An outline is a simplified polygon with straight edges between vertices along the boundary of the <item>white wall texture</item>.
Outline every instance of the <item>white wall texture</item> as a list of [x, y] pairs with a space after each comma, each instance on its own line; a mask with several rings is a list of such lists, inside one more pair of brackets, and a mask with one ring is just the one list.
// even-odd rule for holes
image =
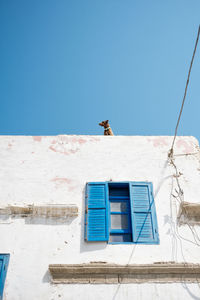
[[[0, 208], [10, 205], [17, 205], [76, 204], [79, 209], [78, 217], [70, 217], [65, 220], [59, 220], [34, 217], [21, 218], [2, 215], [0, 219], [0, 253], [11, 253], [4, 293], [4, 300], [23, 300], [92, 299], [200, 299], [200, 286], [194, 283], [152, 284], [96, 285], [51, 285], [48, 270], [48, 264], [74, 264], [98, 261], [122, 264], [139, 264], [170, 261], [200, 263], [200, 239], [200, 226], [191, 227], [187, 225], [177, 226], [178, 201], [172, 194], [176, 195], [177, 188], [174, 167], [169, 164], [167, 155], [171, 145], [172, 137], [108, 136], [63, 136], [34, 137], [26, 136], [0, 136]], [[86, 243], [83, 236], [84, 224], [84, 190], [86, 182], [93, 181], [149, 181], [153, 182], [160, 240], [160, 245], [116, 245], [104, 243]], [[179, 178], [180, 185], [184, 191], [184, 201], [196, 203], [200, 201], [200, 155], [198, 141], [193, 137], [177, 137], [175, 148], [175, 162], [178, 169], [182, 174]]]

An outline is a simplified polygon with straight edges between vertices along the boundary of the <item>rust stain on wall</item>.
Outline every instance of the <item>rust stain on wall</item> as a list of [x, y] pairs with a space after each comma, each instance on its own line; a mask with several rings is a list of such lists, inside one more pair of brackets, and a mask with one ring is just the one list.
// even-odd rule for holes
[[148, 138], [148, 141], [152, 142], [154, 147], [161, 147], [168, 146], [167, 138], [163, 137], [159, 137], [157, 138]]
[[69, 184], [73, 181], [71, 179], [62, 177], [56, 177], [51, 180], [52, 181], [57, 182], [62, 184], [63, 183]]
[[187, 142], [184, 140], [180, 139], [176, 142], [176, 145], [178, 148], [182, 148], [185, 154], [186, 153], [190, 153], [194, 151], [194, 147], [192, 142], [190, 141], [191, 142]]
[[77, 186], [77, 182], [74, 180], [68, 178], [62, 177], [56, 177], [50, 180], [55, 183], [55, 187], [58, 188], [65, 186], [67, 187], [69, 191], [73, 191], [76, 187]]
[[42, 138], [41, 136], [33, 136], [33, 140], [39, 142], [41, 142]]
[[55, 148], [52, 146], [50, 146], [49, 149], [55, 152], [57, 152]]
[[51, 150], [54, 152], [59, 153], [66, 155], [74, 154], [78, 152], [79, 151], [81, 146], [89, 142], [96, 142], [100, 140], [99, 138], [86, 138], [75, 136], [58, 136], [57, 138], [52, 140], [50, 145], [49, 148]]
[[90, 137], [89, 141], [95, 142], [99, 142], [100, 140], [100, 138], [96, 137]]
[[65, 147], [61, 146], [63, 147], [58, 147], [50, 146], [49, 149], [55, 152], [60, 153], [65, 155], [76, 154], [74, 153], [78, 152], [79, 149], [72, 149], [66, 150]]
[[80, 145], [83, 144], [87, 142], [88, 141], [82, 138], [80, 138], [77, 140]]

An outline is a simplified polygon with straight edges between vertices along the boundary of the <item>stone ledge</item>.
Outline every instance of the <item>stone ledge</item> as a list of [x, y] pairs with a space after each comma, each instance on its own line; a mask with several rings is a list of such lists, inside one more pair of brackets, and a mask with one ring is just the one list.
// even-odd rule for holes
[[196, 225], [200, 225], [200, 203], [196, 203], [182, 202], [180, 205], [178, 216], [178, 219], [179, 225], [185, 224]]
[[169, 263], [159, 263], [143, 265], [122, 265], [95, 263], [91, 263], [89, 264], [68, 265], [62, 264], [53, 264], [49, 265], [49, 270], [52, 277], [52, 283], [65, 283], [70, 284], [77, 283], [81, 284], [85, 283], [96, 284], [96, 283], [103, 284], [134, 283], [153, 282], [200, 282], [200, 264]]
[[4, 208], [0, 208], [0, 215], [5, 215], [18, 216], [29, 217], [27, 216], [34, 217], [54, 217], [58, 218], [73, 217], [78, 215], [78, 207], [75, 205], [47, 205], [41, 206], [30, 205], [26, 206], [8, 206]]

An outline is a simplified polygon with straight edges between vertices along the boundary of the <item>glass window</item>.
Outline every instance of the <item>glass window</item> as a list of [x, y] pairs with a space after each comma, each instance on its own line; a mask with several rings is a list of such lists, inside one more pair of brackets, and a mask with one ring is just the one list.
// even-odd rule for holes
[[118, 214], [111, 214], [111, 229], [128, 229], [128, 215]]
[[132, 241], [132, 235], [130, 234], [110, 234], [110, 237], [109, 242], [115, 243], [119, 243], [130, 242]]
[[111, 202], [110, 204], [110, 208], [111, 212], [127, 212], [128, 210], [128, 203], [126, 202]]

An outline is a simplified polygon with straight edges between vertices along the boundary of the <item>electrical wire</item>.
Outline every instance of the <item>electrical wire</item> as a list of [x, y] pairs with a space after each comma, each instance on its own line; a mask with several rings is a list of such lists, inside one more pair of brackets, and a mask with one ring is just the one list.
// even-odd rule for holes
[[175, 141], [177, 134], [177, 132], [179, 124], [183, 109], [186, 97], [188, 85], [189, 83], [190, 75], [194, 59], [198, 43], [200, 32], [200, 25], [199, 25], [196, 41], [193, 53], [192, 59], [191, 61], [189, 70], [187, 80], [184, 94], [181, 107], [178, 119], [175, 130], [175, 132], [171, 148], [169, 152], [169, 153], [168, 157], [173, 156], [173, 149]]
[[[178, 119], [175, 130], [175, 132], [171, 148], [168, 154], [169, 163], [172, 165], [175, 171], [174, 177], [176, 180], [178, 191], [175, 188], [175, 190], [177, 194], [176, 196], [171, 193], [171, 197], [172, 195], [179, 203], [180, 205], [183, 201], [184, 203], [184, 192], [180, 185], [179, 178], [179, 177], [183, 174], [179, 172], [177, 167], [175, 163], [175, 160], [173, 154], [173, 149], [175, 141], [177, 134], [177, 132], [184, 105], [187, 92], [188, 85], [189, 83], [190, 75], [194, 59], [198, 43], [200, 32], [200, 27], [199, 25], [196, 41], [190, 66], [187, 79], [184, 95]], [[187, 221], [186, 225], [187, 224], [192, 233], [194, 240], [193, 244], [194, 243], [198, 246], [200, 246], [200, 244], [197, 242], [199, 241], [200, 243], [200, 239], [195, 229], [191, 227], [189, 223]], [[187, 212], [184, 208], [184, 212], [187, 217]], [[181, 234], [177, 234], [181, 237], [179, 238], [184, 238], [179, 235]]]

